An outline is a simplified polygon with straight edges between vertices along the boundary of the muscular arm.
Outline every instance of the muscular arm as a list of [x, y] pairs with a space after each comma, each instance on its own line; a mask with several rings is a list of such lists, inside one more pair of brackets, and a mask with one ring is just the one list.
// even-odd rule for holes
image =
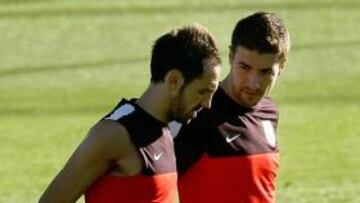
[[38, 203], [74, 203], [83, 194], [90, 185], [102, 175], [106, 173], [110, 165], [114, 160], [118, 160], [126, 157], [131, 146], [131, 142], [125, 129], [120, 125], [112, 121], [101, 121], [93, 127], [85, 138], [72, 155], [62, 170], [60, 171], [47, 188], [41, 197]]

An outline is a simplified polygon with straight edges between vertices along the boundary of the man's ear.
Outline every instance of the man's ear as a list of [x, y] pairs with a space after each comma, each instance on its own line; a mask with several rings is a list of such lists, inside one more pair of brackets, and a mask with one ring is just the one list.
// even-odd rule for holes
[[170, 91], [176, 94], [180, 91], [181, 88], [184, 84], [185, 80], [182, 73], [178, 70], [177, 69], [173, 69], [169, 71], [168, 72], [165, 76], [164, 81], [165, 85], [167, 86]]
[[281, 76], [283, 71], [284, 71], [286, 66], [284, 65], [286, 65], [285, 62], [286, 61], [280, 61], [279, 64], [279, 68], [278, 77], [280, 77]]
[[284, 68], [283, 67], [279, 67], [278, 77], [280, 77], [281, 76], [283, 71], [284, 71]]

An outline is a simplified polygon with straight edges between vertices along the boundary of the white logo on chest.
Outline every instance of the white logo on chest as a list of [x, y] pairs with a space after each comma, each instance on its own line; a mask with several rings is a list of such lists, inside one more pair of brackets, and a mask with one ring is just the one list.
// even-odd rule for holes
[[226, 136], [226, 142], [229, 143], [233, 142], [235, 140], [242, 135], [240, 134], [238, 134], [234, 136], [227, 135], [229, 136]]
[[276, 145], [276, 141], [275, 130], [271, 122], [272, 121], [266, 120], [262, 120], [264, 121], [261, 121], [262, 126], [264, 131], [265, 137], [270, 145], [273, 147], [277, 146]]
[[156, 154], [156, 152], [153, 157], [155, 161], [158, 161], [161, 157], [163, 153], [163, 151], [161, 152]]

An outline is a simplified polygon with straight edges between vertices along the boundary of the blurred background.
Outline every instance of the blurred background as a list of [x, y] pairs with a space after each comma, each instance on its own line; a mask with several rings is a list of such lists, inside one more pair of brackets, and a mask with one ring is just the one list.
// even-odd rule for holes
[[113, 108], [121, 97], [138, 97], [149, 83], [149, 64], [151, 47], [155, 39], [176, 26], [181, 26], [195, 21], [205, 25], [217, 38], [223, 61], [223, 77], [228, 71], [228, 47], [233, 26], [241, 18], [259, 10], [274, 12], [284, 19], [290, 31], [292, 44], [288, 66], [272, 94], [280, 109], [279, 140], [281, 151], [281, 171], [277, 181], [277, 198], [279, 203], [360, 203], [360, 197], [360, 53], [360, 2], [356, 0], [316, 0], [241, 0], [156, 0], [119, 1], [111, 0], [0, 0], [0, 203], [35, 202], [52, 179], [62, 167], [92, 125]]

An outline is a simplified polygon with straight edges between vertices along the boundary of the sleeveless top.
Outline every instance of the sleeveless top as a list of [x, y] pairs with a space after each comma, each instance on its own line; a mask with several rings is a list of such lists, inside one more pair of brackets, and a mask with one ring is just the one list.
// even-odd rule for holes
[[124, 126], [128, 133], [132, 142], [140, 154], [144, 167], [139, 175], [121, 177], [109, 175], [105, 175], [97, 180], [85, 193], [85, 202], [90, 203], [171, 203], [175, 202], [177, 187], [177, 182], [176, 161], [173, 146], [173, 141], [168, 126], [164, 123], [156, 119], [146, 112], [136, 104], [134, 99], [130, 101], [123, 99], [112, 112], [102, 119], [108, 120], [112, 120]]
[[276, 130], [278, 118], [277, 108], [271, 99], [266, 97], [260, 100], [258, 104], [252, 108], [244, 108], [235, 103], [220, 87], [214, 95], [211, 109], [203, 111], [192, 121], [188, 124], [182, 126], [178, 135], [175, 139], [175, 148], [177, 159], [179, 177], [178, 184], [181, 203], [197, 203], [201, 202], [212, 203], [226, 202], [227, 203], [275, 203], [275, 179], [278, 173], [279, 159], [276, 137]]

